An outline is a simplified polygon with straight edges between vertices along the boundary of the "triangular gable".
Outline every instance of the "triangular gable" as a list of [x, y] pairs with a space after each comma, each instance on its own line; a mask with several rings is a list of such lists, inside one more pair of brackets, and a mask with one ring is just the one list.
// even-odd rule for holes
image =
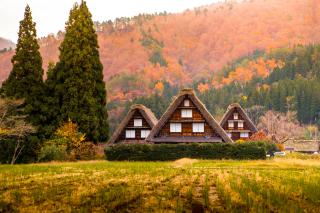
[[121, 134], [125, 129], [127, 126], [129, 122], [133, 117], [136, 112], [139, 111], [139, 112], [147, 122], [149, 125], [151, 129], [156, 125], [157, 121], [157, 119], [151, 110], [143, 105], [139, 104], [135, 105], [133, 105], [130, 109], [128, 113], [122, 121], [112, 136], [108, 142], [108, 143], [112, 143], [111, 144], [116, 142]]
[[[185, 89], [180, 92], [180, 93], [173, 101], [166, 111], [155, 126], [151, 131], [147, 139], [145, 140], [152, 142], [157, 142], [157, 137], [161, 130], [166, 124], [177, 109], [182, 103], [186, 98], [191, 100], [192, 102], [199, 111], [204, 118], [206, 122], [212, 129], [223, 141], [224, 142], [233, 142], [228, 136], [226, 132], [223, 129], [208, 111], [204, 105], [196, 96], [193, 90], [191, 89]], [[189, 142], [188, 137], [184, 137], [182, 136], [181, 138], [185, 139], [185, 142]], [[212, 142], [208, 140], [203, 142]], [[194, 141], [197, 141], [196, 137]], [[182, 142], [184, 141], [180, 141], [178, 142]]]
[[248, 126], [249, 130], [253, 132], [257, 132], [258, 130], [257, 128], [249, 117], [244, 110], [238, 103], [236, 103], [229, 105], [229, 106], [220, 123], [220, 126], [223, 127], [226, 123], [227, 122], [229, 117], [236, 111], [239, 113]]

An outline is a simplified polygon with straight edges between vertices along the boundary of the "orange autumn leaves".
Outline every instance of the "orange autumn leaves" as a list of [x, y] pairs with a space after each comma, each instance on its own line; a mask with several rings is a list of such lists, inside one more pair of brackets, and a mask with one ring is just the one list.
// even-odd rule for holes
[[154, 65], [150, 63], [143, 69], [143, 75], [144, 79], [148, 79], [148, 81], [155, 82], [156, 82], [160, 80], [166, 81], [172, 85], [177, 85], [184, 83], [191, 83], [191, 79], [189, 75], [184, 71], [182, 67], [177, 61], [172, 58], [165, 56], [165, 58], [168, 64], [167, 67], [163, 67], [158, 64]]
[[[271, 59], [265, 59], [261, 57], [260, 58], [253, 60], [245, 62], [244, 64], [239, 66], [229, 73], [227, 77], [223, 77], [220, 79], [212, 79], [211, 85], [208, 83], [198, 83], [197, 90], [201, 93], [208, 91], [211, 87], [218, 88], [227, 85], [231, 83], [236, 82], [240, 84], [243, 84], [250, 81], [255, 77], [259, 77], [264, 78], [268, 77], [272, 71], [276, 68], [281, 68], [285, 65], [283, 61], [279, 60]], [[168, 71], [167, 75], [165, 69], [158, 66], [154, 67], [147, 71], [154, 74], [150, 75], [153, 76], [153, 80], [159, 79], [163, 79], [163, 75], [172, 76]], [[164, 87], [162, 82], [157, 82], [154, 88], [156, 92], [162, 94]], [[178, 77], [174, 80], [179, 80], [178, 76], [183, 77], [183, 72], [179, 73], [179, 70], [173, 70], [171, 71], [178, 71], [176, 75]], [[172, 84], [176, 82], [169, 77], [168, 82]], [[153, 73], [155, 68], [157, 68], [157, 76]]]
[[206, 83], [200, 83], [197, 88], [200, 93], [203, 93], [209, 90], [210, 88], [210, 86]]
[[268, 77], [270, 74], [276, 67], [281, 68], [284, 66], [284, 62], [280, 60], [270, 59], [265, 59], [261, 57], [260, 58], [248, 62], [243, 65], [239, 66], [229, 73], [227, 77], [222, 77], [222, 79], [213, 79], [212, 82], [212, 86], [216, 88], [220, 88], [221, 87], [229, 84], [235, 82], [242, 84], [247, 82], [251, 80], [255, 77], [259, 77], [264, 78]]
[[159, 92], [157, 93], [162, 94], [164, 89], [164, 86], [162, 82], [159, 82], [155, 84], [155, 88], [156, 92]]
[[[297, 0], [293, 1], [283, 0], [256, 0], [237, 3], [228, 2], [210, 5], [201, 8], [188, 10], [182, 13], [173, 14], [143, 15], [131, 19], [121, 18], [113, 22], [96, 23], [99, 45], [100, 58], [104, 68], [104, 78], [108, 91], [108, 101], [126, 101], [139, 96], [147, 96], [154, 92], [156, 83], [160, 81], [167, 81], [172, 85], [184, 86], [203, 79], [207, 80], [216, 75], [226, 64], [257, 50], [265, 50], [276, 49], [280, 47], [290, 47], [296, 44], [306, 44], [320, 42], [320, 32], [316, 24], [320, 22], [320, 13], [314, 12], [320, 9], [320, 2], [315, 0]], [[253, 61], [249, 64], [240, 66], [224, 78], [218, 78], [209, 83], [203, 83], [198, 85], [200, 91], [204, 92], [212, 87], [216, 88], [234, 82], [245, 82], [257, 76], [267, 76], [272, 67], [277, 65], [278, 61], [268, 61], [262, 58], [263, 62]], [[56, 35], [39, 39], [40, 49], [43, 60], [43, 64], [45, 71], [50, 61], [56, 62], [59, 55], [58, 47], [63, 37], [63, 32]], [[141, 44], [142, 32], [146, 33], [159, 42], [162, 49], [162, 55], [168, 64], [165, 68], [148, 62], [152, 52]], [[10, 60], [14, 51], [0, 54], [0, 83], [6, 79], [12, 67]], [[152, 44], [150, 49], [158, 49]]]

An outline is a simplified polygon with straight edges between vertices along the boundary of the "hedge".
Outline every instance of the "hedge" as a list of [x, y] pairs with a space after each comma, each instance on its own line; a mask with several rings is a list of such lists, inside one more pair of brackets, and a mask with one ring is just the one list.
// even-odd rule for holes
[[206, 144], [154, 144], [131, 144], [133, 145], [123, 144], [115, 145], [106, 147], [105, 150], [106, 159], [110, 161], [168, 161], [183, 158], [208, 159], [266, 159], [266, 152], [267, 148], [269, 149], [265, 143], [261, 142], [248, 142], [246, 143], [233, 143], [235, 144], [228, 143]]

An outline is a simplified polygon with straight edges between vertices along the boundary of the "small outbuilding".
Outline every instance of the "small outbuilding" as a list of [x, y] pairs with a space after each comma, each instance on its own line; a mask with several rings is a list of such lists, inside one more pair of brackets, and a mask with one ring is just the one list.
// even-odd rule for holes
[[231, 139], [209, 112], [201, 101], [197, 97], [192, 89], [184, 89], [180, 91], [179, 95], [175, 97], [171, 104], [152, 130], [147, 140], [148, 142], [155, 143], [210, 143], [229, 142], [233, 142]]
[[298, 140], [290, 139], [284, 143], [285, 149], [287, 151], [291, 151], [307, 153], [315, 153], [320, 151], [320, 141], [316, 140]]
[[129, 144], [138, 143], [145, 143], [145, 140], [148, 136], [151, 130], [157, 123], [157, 119], [151, 110], [143, 105], [139, 104], [132, 106], [127, 114], [108, 142], [110, 144], [114, 144], [125, 143]]
[[238, 103], [230, 104], [220, 123], [221, 127], [225, 130], [230, 138], [235, 141], [240, 139], [245, 140], [258, 131], [257, 127], [254, 124], [244, 110]]

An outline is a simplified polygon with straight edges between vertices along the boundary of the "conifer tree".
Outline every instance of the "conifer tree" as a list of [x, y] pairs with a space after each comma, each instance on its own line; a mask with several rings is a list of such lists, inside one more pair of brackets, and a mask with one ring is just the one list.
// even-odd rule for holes
[[76, 3], [70, 12], [69, 19], [66, 25], [66, 32], [64, 40], [60, 47], [60, 52], [59, 61], [54, 69], [50, 80], [52, 89], [54, 87], [54, 94], [57, 100], [59, 100], [60, 110], [57, 123], [65, 122], [69, 119], [78, 124], [81, 132], [85, 133], [88, 138], [94, 141], [98, 141], [107, 140], [109, 128], [107, 119], [106, 102], [106, 92], [105, 85], [103, 81], [103, 67], [99, 57], [97, 36], [95, 32], [94, 25], [89, 11], [84, 1], [78, 6]]
[[20, 23], [16, 52], [12, 59], [11, 59], [13, 66], [12, 70], [7, 80], [3, 84], [1, 91], [2, 95], [7, 97], [11, 97], [27, 99], [35, 96], [34, 93], [38, 93], [42, 88], [43, 82], [43, 78], [42, 59], [39, 50], [39, 46], [37, 42], [37, 38], [35, 26], [36, 26], [32, 19], [32, 15], [30, 7], [27, 5], [25, 9], [24, 18]]
[[3, 84], [1, 91], [1, 96], [25, 100], [22, 106], [24, 111], [23, 113], [27, 115], [27, 121], [36, 126], [41, 125], [44, 119], [43, 115], [47, 114], [43, 110], [43, 100], [45, 96], [43, 77], [42, 60], [39, 49], [39, 45], [37, 41], [36, 26], [32, 19], [32, 12], [28, 4], [25, 9], [24, 18], [20, 23], [18, 38], [15, 55], [11, 59], [13, 66], [12, 70], [7, 80]]

